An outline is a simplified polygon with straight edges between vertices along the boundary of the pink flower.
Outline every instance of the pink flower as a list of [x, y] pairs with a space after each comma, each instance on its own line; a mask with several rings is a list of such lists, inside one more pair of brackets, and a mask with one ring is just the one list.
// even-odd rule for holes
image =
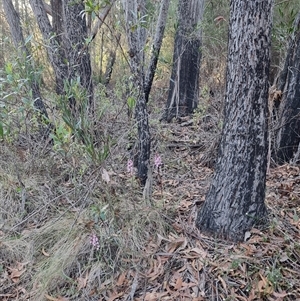
[[162, 164], [162, 160], [160, 155], [156, 154], [155, 153], [154, 164], [155, 168], [158, 169]]
[[98, 237], [94, 234], [92, 234], [90, 238], [90, 244], [97, 250], [99, 250], [100, 246]]
[[130, 158], [127, 163], [127, 172], [131, 174], [133, 174], [134, 171], [133, 162]]

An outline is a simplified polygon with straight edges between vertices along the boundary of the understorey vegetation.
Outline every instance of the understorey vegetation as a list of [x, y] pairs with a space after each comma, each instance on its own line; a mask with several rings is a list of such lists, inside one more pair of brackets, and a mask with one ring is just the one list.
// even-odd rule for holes
[[300, 224], [299, 107], [300, 1], [272, 1], [178, 0], [150, 1], [146, 0], [114, 1], [5, 0], [0, 3], [0, 300], [66, 301], [77, 300], [142, 301], [171, 300], [244, 300], [298, 300], [300, 296]]

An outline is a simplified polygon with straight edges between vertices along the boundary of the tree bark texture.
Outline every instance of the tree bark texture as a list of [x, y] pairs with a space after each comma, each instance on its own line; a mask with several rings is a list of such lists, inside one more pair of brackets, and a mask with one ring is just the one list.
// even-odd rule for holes
[[121, 35], [119, 32], [115, 37], [116, 41], [116, 45], [113, 50], [110, 51], [109, 54], [108, 60], [104, 74], [103, 79], [103, 84], [107, 86], [109, 83], [111, 79], [111, 77], [117, 54], [117, 49], [119, 45], [121, 37]]
[[134, 77], [134, 82], [137, 87], [138, 94], [135, 111], [135, 117], [137, 121], [138, 133], [137, 146], [135, 150], [137, 159], [137, 176], [143, 186], [146, 184], [150, 154], [150, 134], [146, 101], [144, 90], [144, 49], [146, 37], [145, 28], [142, 27], [140, 23], [140, 18], [145, 16], [145, 5], [144, 0], [123, 0], [123, 4], [126, 20], [126, 28], [130, 60], [130, 65], [131, 71]]
[[287, 54], [284, 68], [279, 78], [279, 88], [283, 92], [281, 104], [279, 110], [279, 129], [277, 135], [275, 161], [280, 164], [283, 164], [293, 159], [298, 150], [300, 143], [300, 11], [295, 19], [294, 28], [294, 32], [291, 38]]
[[[19, 54], [24, 57], [25, 63], [26, 68], [31, 68], [29, 69], [34, 70], [34, 66], [32, 64], [31, 56], [30, 51], [25, 43], [19, 15], [15, 9], [13, 4], [11, 0], [3, 1], [3, 6], [6, 18], [9, 25], [13, 41], [15, 46], [18, 51], [19, 48]], [[34, 77], [30, 83], [32, 94], [34, 101], [34, 105], [35, 109], [48, 119], [48, 115], [43, 101], [41, 95], [39, 87], [37, 82]]]
[[230, 9], [230, 21], [225, 104], [225, 117], [218, 158], [214, 176], [204, 204], [198, 214], [196, 225], [201, 231], [210, 233], [216, 236], [235, 241], [243, 241], [245, 233], [255, 224], [262, 222], [266, 217], [266, 208], [264, 202], [268, 145], [267, 141], [268, 121], [268, 80], [270, 64], [270, 54], [271, 22], [273, 0], [243, 0], [237, 1], [231, 0]]
[[68, 72], [66, 63], [67, 59], [64, 51], [60, 44], [60, 40], [58, 36], [54, 30], [49, 20], [42, 0], [29, 0], [32, 9], [35, 16], [44, 41], [49, 59], [52, 66], [55, 74], [56, 84], [56, 92], [61, 95], [65, 94], [64, 93], [64, 81], [68, 78], [67, 76]]
[[148, 102], [151, 89], [157, 65], [159, 55], [163, 39], [166, 24], [167, 20], [168, 11], [170, 0], [163, 0], [161, 3], [160, 10], [156, 26], [156, 29], [154, 38], [152, 46], [151, 55], [149, 65], [146, 73], [145, 80], [145, 94], [146, 102]]
[[91, 113], [94, 112], [93, 95], [93, 90], [92, 75], [90, 57], [88, 46], [86, 43], [88, 32], [85, 17], [81, 16], [83, 11], [84, 13], [85, 7], [83, 0], [64, 0], [64, 6], [63, 4], [64, 12], [64, 20], [66, 36], [66, 52], [68, 55], [68, 78], [73, 79], [80, 78], [80, 83], [83, 89], [86, 91], [87, 97], [89, 101], [88, 106]]
[[193, 112], [196, 107], [197, 107], [199, 94], [199, 82], [202, 38], [201, 23], [204, 10], [204, 0], [180, 0], [178, 6], [178, 26], [175, 37], [174, 47], [172, 72], [170, 81], [166, 111], [164, 116], [167, 121], [171, 121], [173, 117], [178, 117], [185, 116]]

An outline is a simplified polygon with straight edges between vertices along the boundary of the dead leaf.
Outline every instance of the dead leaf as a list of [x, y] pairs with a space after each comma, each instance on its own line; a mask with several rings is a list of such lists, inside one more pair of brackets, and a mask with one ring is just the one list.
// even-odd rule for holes
[[78, 277], [77, 280], [77, 287], [78, 291], [79, 291], [84, 288], [86, 287], [88, 280], [88, 273], [86, 273], [85, 277]]
[[223, 287], [226, 292], [227, 293], [228, 293], [227, 288], [226, 282], [225, 282], [223, 278], [219, 275], [218, 278], [221, 283]]
[[171, 253], [173, 252], [180, 247], [180, 249], [184, 249], [187, 244], [187, 240], [186, 237], [180, 237], [176, 239], [172, 241], [170, 241], [172, 242], [168, 244], [168, 252]]
[[284, 251], [283, 255], [282, 253], [279, 259], [280, 262], [284, 262], [288, 260], [289, 260], [289, 257], [288, 256]]
[[272, 295], [277, 298], [281, 298], [280, 299], [285, 297], [289, 295], [284, 291], [280, 293], [275, 292], [274, 291]]
[[108, 301], [113, 301], [119, 298], [120, 296], [121, 298], [124, 294], [124, 292], [121, 292], [109, 298]]
[[111, 182], [110, 181], [110, 177], [106, 169], [103, 168], [102, 171], [102, 179], [107, 183]]
[[59, 296], [56, 301], [69, 301], [69, 299], [61, 296]]
[[192, 202], [188, 200], [185, 200], [181, 201], [181, 202], [179, 206], [181, 207], [178, 209], [182, 209], [184, 210], [189, 209], [189, 207], [193, 205], [193, 202]]
[[49, 257], [50, 257], [50, 254], [45, 251], [44, 247], [43, 246], [41, 251], [44, 256]]
[[247, 241], [251, 236], [251, 232], [250, 231], [246, 231], [244, 235], [244, 241]]
[[11, 271], [10, 276], [11, 280], [15, 283], [17, 283], [18, 282], [20, 277], [26, 270], [27, 269], [20, 270], [17, 268], [7, 268]]
[[118, 286], [122, 286], [123, 285], [126, 278], [126, 273], [125, 272], [121, 274], [120, 275], [116, 284]]
[[178, 277], [176, 281], [176, 283], [174, 289], [177, 290], [178, 290], [182, 287], [183, 281], [181, 277]]
[[45, 298], [48, 300], [53, 301], [69, 301], [69, 299], [61, 296], [56, 297], [58, 298], [54, 297], [53, 297], [49, 295], [45, 294]]
[[49, 296], [50, 295], [45, 294], [45, 298], [48, 300], [52, 301], [56, 301], [57, 299], [57, 298]]
[[159, 260], [155, 260], [153, 263], [153, 272], [147, 275], [148, 279], [149, 277], [151, 282], [152, 281], [154, 280], [164, 272], [164, 268], [162, 264], [162, 260], [160, 256], [157, 256], [157, 259]]
[[222, 21], [226, 22], [226, 20], [223, 16], [219, 16], [215, 18], [214, 21], [214, 23], [215, 21], [217, 25], [218, 24]]
[[258, 288], [258, 292], [266, 294], [271, 294], [273, 292], [273, 288], [272, 286], [266, 278], [260, 273], [259, 272], [259, 277], [260, 275], [261, 279], [258, 283], [257, 288]]
[[201, 249], [197, 247], [193, 248], [190, 250], [190, 253], [194, 253], [199, 254], [202, 258], [206, 258], [207, 254], [207, 252], [202, 249]]
[[167, 296], [169, 294], [166, 292], [160, 293], [154, 292], [148, 293], [150, 292], [146, 293], [144, 300], [145, 301], [155, 301], [159, 300], [163, 297]]

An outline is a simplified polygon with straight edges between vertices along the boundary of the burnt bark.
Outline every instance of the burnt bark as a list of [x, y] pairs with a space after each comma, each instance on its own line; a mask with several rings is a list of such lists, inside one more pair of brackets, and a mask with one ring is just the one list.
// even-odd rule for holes
[[50, 2], [51, 6], [52, 24], [53, 31], [55, 32], [60, 45], [64, 44], [61, 42], [64, 40], [63, 33], [64, 22], [63, 21], [63, 2], [60, 0], [51, 0]]
[[264, 203], [268, 145], [267, 137], [268, 125], [268, 80], [270, 64], [270, 44], [271, 32], [272, 0], [243, 0], [239, 1], [231, 0], [230, 7], [230, 21], [225, 104], [224, 114], [225, 118], [220, 145], [219, 154], [213, 179], [205, 201], [197, 216], [196, 225], [201, 231], [210, 233], [216, 236], [236, 241], [243, 241], [245, 233], [255, 224], [262, 223], [266, 218], [266, 207]]
[[[291, 38], [288, 49], [284, 67], [280, 75], [278, 83], [278, 88], [283, 92], [282, 95], [281, 104], [279, 110], [279, 129], [277, 135], [275, 161], [280, 164], [283, 164], [292, 160], [297, 152], [300, 144], [300, 11], [295, 19], [294, 28], [294, 32]], [[295, 161], [299, 161], [298, 157]]]
[[150, 153], [150, 133], [148, 119], [148, 115], [144, 89], [144, 48], [146, 37], [145, 28], [139, 25], [138, 15], [144, 16], [143, 13], [145, 6], [144, 0], [124, 0], [123, 5], [125, 13], [126, 23], [127, 38], [129, 51], [128, 51], [130, 59], [130, 65], [131, 71], [134, 77], [134, 82], [137, 89], [137, 98], [135, 112], [135, 117], [137, 121], [138, 133], [138, 137], [135, 150], [137, 159], [137, 176], [143, 186], [145, 185], [147, 178]]
[[146, 102], [148, 103], [150, 93], [157, 65], [159, 55], [161, 47], [165, 29], [167, 18], [168, 11], [170, 0], [163, 0], [161, 3], [160, 10], [156, 26], [155, 36], [154, 37], [151, 51], [151, 55], [149, 65], [146, 73], [145, 80], [145, 86], [144, 90]]
[[115, 38], [116, 38], [116, 45], [113, 50], [112, 49], [109, 53], [108, 63], [107, 63], [103, 78], [103, 84], [107, 86], [109, 83], [110, 82], [112, 73], [116, 58], [117, 52], [117, 48], [118, 48], [121, 36], [121, 35], [122, 34], [118, 33]]
[[[88, 31], [85, 19], [82, 14], [85, 8], [84, 3], [82, 0], [73, 1], [75, 0], [65, 0], [63, 5], [64, 11], [64, 18], [66, 37], [66, 52], [68, 55], [69, 68], [68, 69], [68, 78], [73, 79], [80, 78], [80, 83], [82, 87], [85, 91], [87, 95], [86, 95], [89, 101], [88, 105], [89, 109], [89, 112], [93, 114], [94, 110], [93, 97], [93, 90], [92, 75], [90, 57], [88, 46], [86, 43]], [[83, 108], [76, 108], [80, 111]]]
[[55, 74], [56, 84], [56, 92], [61, 95], [65, 94], [64, 93], [64, 81], [68, 78], [67, 73], [68, 75], [67, 64], [66, 65], [67, 60], [64, 50], [60, 44], [60, 37], [54, 30], [48, 18], [43, 1], [44, 0], [29, 0], [30, 4], [35, 16], [44, 41], [49, 59], [52, 66]]
[[204, 0], [181, 0], [178, 5], [178, 26], [175, 37], [173, 57], [173, 65], [169, 88], [167, 104], [164, 117], [167, 121], [171, 121], [171, 118], [185, 116], [191, 114], [198, 105], [199, 89], [200, 68], [202, 37], [201, 24], [204, 8]]

